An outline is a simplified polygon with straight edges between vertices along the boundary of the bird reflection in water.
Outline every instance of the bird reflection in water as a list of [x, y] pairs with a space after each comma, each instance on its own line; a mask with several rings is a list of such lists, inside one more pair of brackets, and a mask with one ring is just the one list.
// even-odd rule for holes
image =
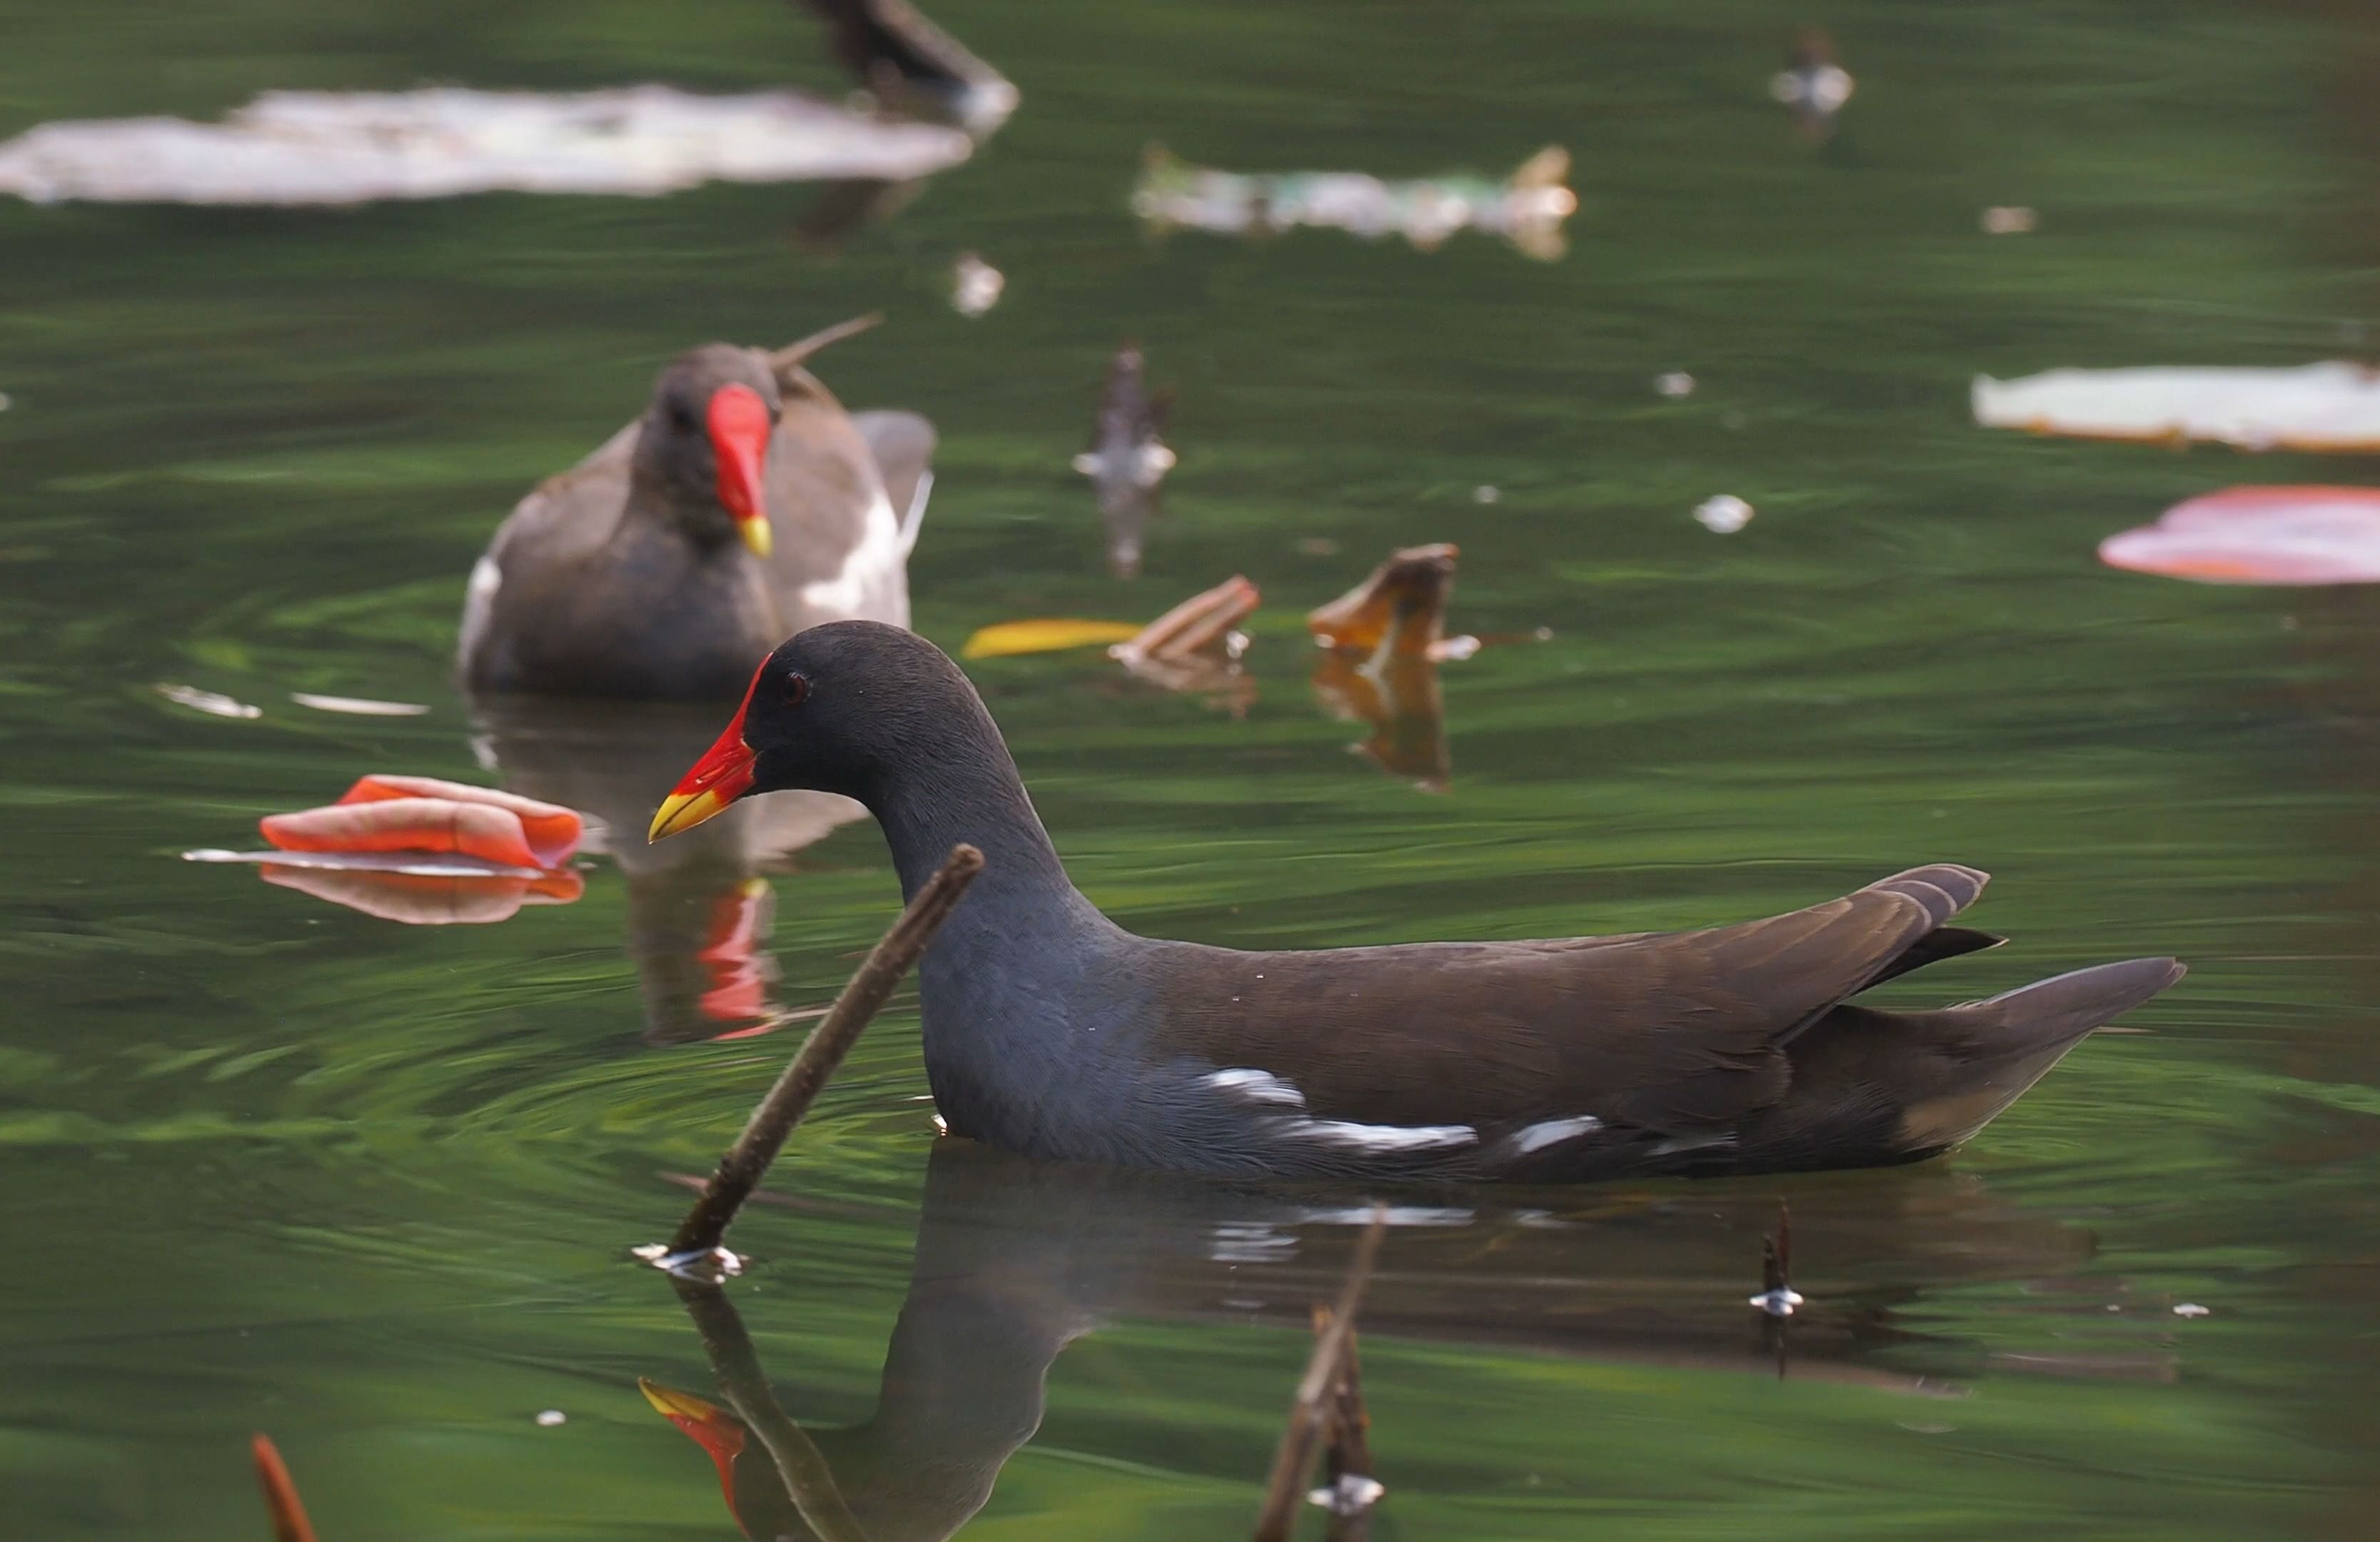
[[[694, 1391], [684, 1369], [643, 1380], [646, 1400], [710, 1454], [738, 1524], [752, 1538], [863, 1536], [879, 1542], [923, 1542], [953, 1535], [984, 1505], [1002, 1467], [1041, 1426], [1049, 1369], [1067, 1344], [1115, 1318], [1309, 1332], [1311, 1304], [1336, 1296], [1372, 1210], [1343, 1192], [1232, 1188], [1206, 1181], [1030, 1160], [948, 1137], [931, 1149], [909, 1291], [891, 1335], [873, 1415], [849, 1427], [801, 1429], [778, 1402], [734, 1305], [713, 1284], [678, 1281], [713, 1384]], [[1778, 1375], [1775, 1342], [1745, 1318], [1761, 1237], [1778, 1220], [1775, 1186], [1714, 1182], [1685, 1196], [1672, 1187], [1542, 1191], [1549, 1208], [1516, 1208], [1510, 1189], [1474, 1208], [1474, 1191], [1402, 1198], [1361, 1317], [1372, 1387], [1394, 1384], [1395, 1342], [1415, 1341], [1701, 1371]], [[1902, 1326], [1900, 1313], [1939, 1291], [1985, 1281], [2066, 1277], [2094, 1251], [2090, 1233], [1998, 1201], [1972, 1175], [1938, 1167], [1860, 1172], [1797, 1185], [1792, 1197], [1799, 1281], [1810, 1298], [1794, 1317], [1788, 1376], [1905, 1396], [1956, 1395], [1950, 1378], [1987, 1365], [1975, 1348]], [[1249, 1407], [1277, 1410], [1283, 1386], [1249, 1386]]]
[[578, 809], [589, 820], [586, 851], [609, 854], [626, 887], [627, 951], [638, 975], [649, 1041], [673, 1043], [760, 1032], [779, 1019], [771, 991], [777, 967], [765, 951], [774, 898], [762, 871], [865, 812], [856, 802], [830, 795], [808, 793], [742, 802], [682, 838], [650, 845], [641, 836], [652, 810], [718, 734], [714, 705], [565, 701], [507, 697], [476, 701], [476, 752], [512, 791]]
[[1172, 402], [1170, 389], [1149, 394], [1145, 383], [1143, 352], [1137, 344], [1126, 340], [1113, 356], [1096, 416], [1090, 447], [1073, 460], [1074, 469], [1091, 480], [1103, 526], [1111, 574], [1123, 579], [1139, 576], [1148, 526], [1158, 511], [1157, 489], [1166, 474], [1176, 463], [1174, 452], [1160, 438]]
[[1809, 143], [1823, 144], [1834, 135], [1837, 117], [1855, 90], [1854, 79], [1840, 63], [1832, 37], [1821, 29], [1803, 29], [1795, 39], [1790, 67], [1771, 79], [1771, 96], [1790, 109], [1797, 133]]

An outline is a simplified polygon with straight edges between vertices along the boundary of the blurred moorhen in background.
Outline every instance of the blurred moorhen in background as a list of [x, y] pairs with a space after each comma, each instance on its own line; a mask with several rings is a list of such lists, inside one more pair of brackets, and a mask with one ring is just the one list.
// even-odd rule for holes
[[925, 1057], [937, 1106], [953, 1133], [1039, 1156], [1237, 1174], [1572, 1181], [1641, 1173], [1721, 1173], [1894, 1164], [1933, 1156], [1972, 1136], [2091, 1031], [2170, 986], [2184, 971], [2169, 957], [2102, 965], [1944, 1010], [1895, 1013], [1845, 1003], [1878, 981], [2002, 940], [1949, 924], [1982, 890], [1985, 874], [1950, 864], [1914, 868], [1828, 903], [1769, 919], [1678, 934], [1251, 953], [1135, 936], [1111, 923], [1069, 882], [992, 718], [961, 671], [931, 644], [898, 628], [851, 621], [796, 635], [762, 662], [733, 722], [655, 814], [652, 839], [700, 823], [748, 793], [800, 788], [843, 793], [865, 804], [883, 826], [905, 892], [915, 892], [959, 841], [982, 848], [988, 868], [921, 961]]
[[713, 343], [682, 354], [662, 372], [645, 413], [576, 467], [539, 486], [508, 516], [471, 574], [458, 642], [458, 667], [469, 691], [675, 699], [732, 699], [747, 680], [751, 659], [788, 633], [830, 619], [862, 618], [907, 625], [906, 562], [922, 520], [933, 429], [913, 413], [877, 413], [856, 423], [802, 363], [821, 346], [873, 322], [872, 318], [830, 329], [774, 353]]

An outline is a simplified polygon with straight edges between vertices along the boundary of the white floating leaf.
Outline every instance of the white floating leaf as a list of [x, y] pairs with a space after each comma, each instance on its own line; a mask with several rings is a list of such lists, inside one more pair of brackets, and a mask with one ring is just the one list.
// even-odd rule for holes
[[322, 711], [366, 716], [407, 717], [424, 715], [430, 709], [425, 705], [403, 702], [342, 697], [294, 691], [289, 698], [294, 702]]
[[1979, 425], [2083, 437], [2151, 441], [2206, 440], [2251, 450], [2380, 451], [2380, 374], [2353, 363], [2325, 362], [2291, 369], [2149, 367], [2110, 370], [2061, 370], [2004, 382], [1978, 376], [1972, 387], [1972, 409]]
[[0, 189], [31, 200], [221, 204], [333, 205], [502, 190], [654, 196], [713, 180], [759, 183], [832, 178], [913, 179], [965, 161], [973, 143], [960, 129], [928, 124], [878, 121], [791, 91], [703, 97], [652, 85], [568, 95], [436, 89], [388, 93], [268, 92], [215, 124], [162, 116], [42, 124], [0, 145]]
[[261, 709], [229, 697], [186, 685], [160, 682], [152, 688], [166, 700], [211, 715], [233, 719], [255, 719], [261, 716]]

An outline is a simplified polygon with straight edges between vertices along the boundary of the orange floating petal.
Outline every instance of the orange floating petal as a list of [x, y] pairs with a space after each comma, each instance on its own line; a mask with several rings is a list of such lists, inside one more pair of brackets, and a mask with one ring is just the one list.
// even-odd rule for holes
[[2115, 567], [2211, 583], [2299, 586], [2380, 582], [2380, 489], [2325, 486], [2252, 486], [2236, 488], [2178, 504], [2153, 524], [2109, 536], [2099, 547], [2100, 560]]
[[437, 798], [398, 796], [382, 801], [340, 805], [262, 818], [259, 826], [267, 842], [280, 849], [301, 852], [461, 854], [505, 866], [535, 870], [548, 866], [528, 844], [520, 819], [510, 810]]
[[499, 790], [425, 777], [376, 773], [360, 778], [339, 801], [344, 805], [414, 797], [443, 799], [506, 810], [517, 817], [526, 846], [536, 856], [530, 866], [552, 868], [574, 855], [584, 836], [584, 820], [576, 810]]

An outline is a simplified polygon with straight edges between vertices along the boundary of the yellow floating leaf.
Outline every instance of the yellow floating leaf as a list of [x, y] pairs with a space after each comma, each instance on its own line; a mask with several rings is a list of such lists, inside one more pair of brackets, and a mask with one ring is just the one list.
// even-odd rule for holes
[[1129, 640], [1142, 631], [1140, 625], [1125, 622], [1062, 618], [1025, 620], [997, 624], [980, 629], [968, 638], [962, 650], [963, 659], [999, 657], [1062, 650]]

